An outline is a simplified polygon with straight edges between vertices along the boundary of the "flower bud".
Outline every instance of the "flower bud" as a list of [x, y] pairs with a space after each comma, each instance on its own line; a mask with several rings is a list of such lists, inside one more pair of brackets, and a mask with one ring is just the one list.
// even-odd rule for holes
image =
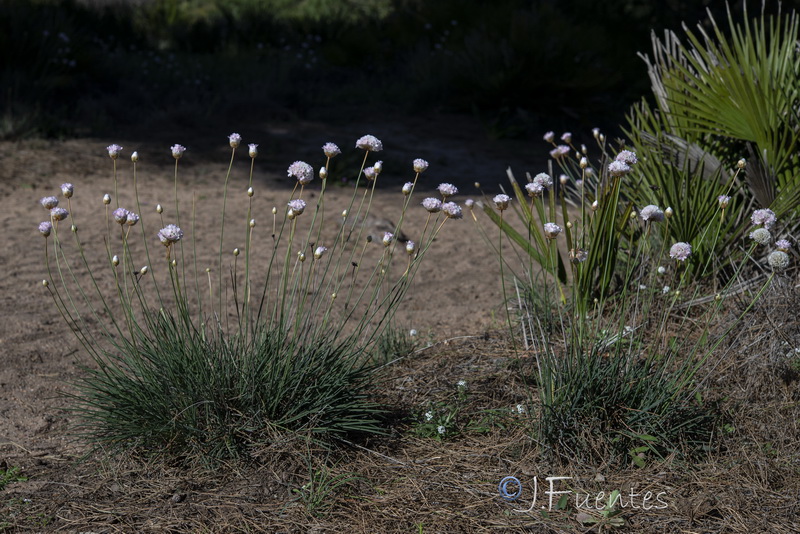
[[228, 136], [231, 148], [236, 148], [240, 145], [241, 141], [241, 135], [237, 133], [233, 133]]
[[103, 197], [103, 204], [108, 205], [109, 205], [111, 201], [111, 197], [109, 194], [105, 194]]
[[252, 187], [248, 187], [247, 192], [247, 196], [249, 197], [253, 197], [254, 193], [254, 191]]
[[136, 151], [134, 151], [131, 155], [131, 161], [135, 163], [138, 162], [139, 158], [138, 152]]
[[258, 150], [257, 149], [258, 145], [253, 143], [249, 144], [249, 154], [251, 158], [255, 158], [258, 154]]
[[473, 184], [476, 189], [480, 189], [481, 186], [480, 183], [476, 181], [477, 182], [473, 182], [475, 183]]
[[341, 218], [346, 218], [348, 214], [348, 212], [345, 208], [345, 210], [343, 210], [341, 216], [343, 217]]
[[599, 204], [597, 200], [596, 200], [592, 202], [591, 207], [592, 211], [596, 211], [599, 207]]
[[117, 266], [118, 266], [120, 262], [118, 256], [116, 255], [115, 254], [112, 258], [112, 265], [116, 267]]
[[298, 258], [300, 262], [304, 262], [306, 258], [306, 257], [305, 253], [301, 251], [302, 252], [298, 252]]
[[49, 281], [45, 279], [41, 281], [43, 282], [42, 283], [43, 287], [49, 287]]
[[255, 219], [251, 219], [249, 222], [249, 226], [250, 228], [254, 228], [256, 224]]
[[176, 267], [177, 265], [177, 261], [176, 259], [172, 259], [171, 263], [172, 267]]
[[743, 158], [737, 162], [737, 167], [740, 169], [745, 169], [746, 165], [746, 160]]
[[666, 218], [670, 218], [673, 216], [674, 212], [672, 208], [671, 207], [667, 207], [664, 212], [664, 214]]
[[149, 267], [147, 266], [143, 266], [139, 271], [141, 275], [145, 275], [149, 271]]
[[326, 180], [328, 176], [328, 171], [325, 167], [321, 167], [319, 171], [319, 176], [321, 180]]
[[581, 169], [586, 169], [584, 168], [588, 167], [588, 160], [585, 156], [580, 158], [580, 162], [579, 164]]
[[410, 240], [406, 242], [406, 251], [409, 255], [413, 255], [416, 250], [416, 245], [412, 240], [411, 242]]
[[163, 208], [159, 203], [156, 207], [156, 212], [159, 214], [163, 213]]
[[76, 225], [74, 224], [72, 225], [71, 226], [71, 230], [73, 233], [77, 233], [78, 229]]
[[413, 183], [412, 182], [408, 182], [403, 185], [402, 189], [402, 193], [407, 196], [408, 195], [412, 192], [413, 187]]
[[234, 256], [237, 257], [239, 256], [240, 252], [241, 251], [237, 248], [234, 248], [233, 253]]
[[565, 174], [561, 174], [559, 177], [559, 181], [561, 184], [562, 185], [566, 185], [568, 181], [569, 177]]
[[272, 214], [275, 215], [277, 214], [277, 209], [278, 208], [274, 207], [272, 209]]

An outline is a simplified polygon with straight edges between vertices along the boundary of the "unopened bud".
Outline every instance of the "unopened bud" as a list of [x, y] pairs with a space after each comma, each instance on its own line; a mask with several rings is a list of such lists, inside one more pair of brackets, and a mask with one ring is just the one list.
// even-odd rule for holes
[[249, 222], [249, 226], [250, 228], [254, 228], [256, 224], [255, 219], [251, 219]]
[[138, 152], [134, 151], [131, 155], [131, 161], [135, 163], [138, 162], [139, 158]]
[[120, 262], [118, 256], [116, 255], [115, 254], [112, 258], [112, 265], [116, 267], [117, 266], [118, 266]]
[[566, 185], [568, 181], [568, 177], [566, 174], [562, 174], [559, 176], [559, 180], [561, 184], [562, 185]]
[[274, 207], [272, 209], [272, 214], [275, 215], [277, 214], [277, 209], [278, 208]]
[[743, 158], [737, 162], [737, 167], [740, 169], [744, 169], [746, 166], [746, 160]]
[[345, 210], [343, 210], [341, 216], [344, 218], [346, 218], [348, 214], [348, 212], [345, 208]]
[[477, 182], [474, 182], [474, 187], [478, 189], [481, 187], [479, 182], [475, 181]]
[[177, 261], [176, 259], [172, 259], [171, 264], [174, 267], [178, 266], [177, 265]]
[[108, 205], [109, 205], [111, 201], [111, 197], [109, 194], [105, 194], [103, 197], [103, 204]]
[[325, 167], [321, 167], [319, 171], [319, 175], [320, 179], [325, 180], [326, 180], [328, 176], [328, 172], [326, 168]]
[[254, 195], [254, 191], [252, 187], [248, 187], [247, 191], [247, 195], [248, 197], [252, 197]]
[[580, 158], [580, 162], [579, 164], [581, 169], [586, 169], [584, 168], [588, 167], [588, 160], [586, 157], [582, 157]]
[[42, 283], [43, 287], [49, 287], [49, 281], [45, 279], [46, 280], [42, 280]]
[[72, 226], [71, 224], [71, 231], [74, 233], [76, 233], [78, 230], [77, 226], [73, 224]]
[[149, 272], [149, 267], [147, 266], [143, 266], [140, 270], [140, 274], [143, 275], [147, 274], [148, 270]]
[[567, 221], [565, 226], [569, 229], [570, 229], [574, 226], [573, 225], [571, 221]]
[[592, 202], [591, 207], [592, 211], [596, 211], [599, 207], [599, 204], [597, 200], [596, 200]]
[[156, 212], [160, 214], [163, 213], [163, 208], [159, 203], [156, 207]]
[[306, 258], [306, 257], [305, 253], [301, 251], [302, 252], [298, 252], [298, 257], [300, 262], [304, 262]]
[[240, 252], [241, 251], [237, 248], [234, 248], [233, 253], [234, 256], [239, 256]]
[[667, 207], [664, 212], [664, 214], [666, 218], [670, 218], [673, 216], [674, 212], [672, 208], [671, 207]]

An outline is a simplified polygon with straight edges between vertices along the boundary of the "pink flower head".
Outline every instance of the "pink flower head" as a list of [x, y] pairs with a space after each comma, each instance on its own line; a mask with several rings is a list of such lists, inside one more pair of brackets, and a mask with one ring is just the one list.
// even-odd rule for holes
[[237, 148], [240, 144], [242, 139], [241, 135], [237, 133], [233, 133], [228, 136], [230, 146], [233, 148]]
[[323, 246], [318, 246], [315, 250], [313, 254], [315, 259], [321, 259], [321, 257], [328, 251], [327, 247]]
[[788, 240], [784, 239], [782, 239], [775, 242], [776, 249], [786, 252], [791, 249], [791, 244]]
[[171, 150], [172, 156], [176, 159], [177, 159], [181, 158], [184, 152], [186, 151], [186, 147], [183, 146], [179, 144], [176, 144], [171, 146]]
[[50, 210], [51, 218], [56, 221], [60, 221], [64, 220], [68, 216], [68, 212], [65, 208], [55, 207]]
[[402, 191], [404, 195], [408, 195], [412, 192], [414, 185], [412, 182], [407, 182], [402, 186]]
[[661, 209], [654, 205], [645, 206], [640, 212], [640, 215], [643, 221], [648, 222], [662, 222], [664, 219], [664, 213]]
[[312, 166], [302, 161], [296, 161], [288, 167], [288, 176], [294, 176], [300, 184], [305, 185], [311, 182], [314, 177], [314, 171]]
[[421, 173], [428, 169], [429, 164], [426, 160], [417, 158], [413, 162], [413, 168], [416, 173]]
[[74, 192], [74, 188], [73, 184], [69, 183], [63, 183], [61, 186], [61, 191], [65, 198], [70, 198], [72, 197]]
[[40, 201], [41, 205], [46, 209], [50, 210], [58, 206], [59, 201], [57, 197], [53, 196], [49, 196], [47, 197], [43, 197]]
[[414, 241], [408, 240], [406, 243], [406, 251], [409, 255], [413, 255], [416, 250], [416, 245]]
[[461, 207], [454, 202], [447, 202], [442, 204], [442, 212], [445, 213], [446, 217], [452, 219], [461, 219], [463, 216]]
[[687, 243], [683, 242], [676, 242], [671, 248], [669, 253], [670, 257], [676, 260], [680, 261], [684, 261], [691, 255], [692, 249], [691, 245]]
[[629, 166], [636, 164], [638, 161], [636, 154], [634, 152], [627, 150], [622, 150], [616, 156], [615, 160], [626, 164]]
[[566, 133], [562, 134], [561, 139], [564, 143], [569, 144], [572, 142], [572, 136], [571, 132], [564, 132]]
[[754, 225], [760, 225], [767, 229], [770, 229], [774, 225], [777, 220], [775, 213], [769, 209], [760, 209], [754, 211], [752, 215], [751, 220]]
[[251, 158], [255, 158], [258, 154], [258, 144], [252, 143], [251, 142], [248, 146], [249, 150], [249, 155]]
[[453, 185], [449, 183], [443, 183], [438, 186], [437, 190], [439, 191], [443, 198], [447, 198], [448, 196], [452, 196], [458, 194], [458, 189]]
[[423, 200], [421, 204], [428, 212], [432, 213], [436, 213], [442, 210], [442, 202], [437, 198], [430, 197]]
[[169, 224], [160, 230], [157, 235], [159, 239], [164, 246], [169, 246], [179, 241], [183, 237], [183, 233], [179, 227], [173, 224]]
[[378, 174], [373, 166], [369, 166], [369, 167], [364, 168], [364, 176], [370, 181], [371, 181], [375, 180]]
[[718, 198], [719, 209], [726, 209], [729, 204], [731, 197], [726, 195], [720, 195]]
[[623, 176], [627, 174], [631, 171], [631, 167], [626, 163], [622, 161], [616, 160], [609, 164], [608, 171], [612, 176], [619, 177]]
[[503, 211], [507, 209], [509, 205], [511, 199], [508, 195], [504, 194], [498, 194], [493, 198], [493, 202], [497, 205], [498, 210]]
[[537, 182], [530, 182], [525, 185], [525, 188], [529, 195], [533, 197], [541, 195], [544, 191], [544, 187], [541, 183]]
[[373, 135], [365, 135], [358, 139], [356, 143], [356, 147], [365, 150], [375, 152], [381, 151], [383, 148], [382, 142]]
[[543, 137], [544, 141], [548, 142], [549, 143], [553, 143], [555, 138], [555, 135], [553, 131], [549, 131], [545, 133]]
[[291, 211], [294, 215], [299, 215], [303, 213], [305, 209], [306, 205], [305, 201], [301, 199], [295, 199], [288, 202], [288, 206]]
[[47, 238], [50, 234], [52, 230], [52, 226], [51, 222], [47, 221], [46, 221], [39, 223], [38, 228], [39, 232], [41, 233], [43, 237]]
[[117, 223], [121, 225], [125, 223], [127, 219], [129, 213], [127, 209], [121, 208], [116, 208], [112, 213], [114, 219]]
[[137, 214], [129, 211], [126, 218], [125, 223], [130, 226], [134, 226], [135, 225], [139, 222], [140, 218], [141, 217]]
[[340, 148], [336, 144], [331, 142], [326, 142], [322, 147], [323, 152], [326, 157], [332, 158], [340, 154], [341, 152]]
[[532, 183], [540, 184], [543, 188], [548, 188], [552, 186], [553, 182], [552, 177], [545, 173], [538, 173], [534, 178]]
[[383, 238], [382, 237], [382, 242], [385, 247], [388, 247], [393, 242], [394, 238], [394, 234], [390, 232], [385, 232]]
[[566, 145], [558, 145], [552, 150], [550, 152], [551, 157], [557, 160], [561, 159], [568, 156], [571, 151], [570, 147]]
[[545, 223], [543, 229], [544, 227], [544, 234], [546, 238], [551, 239], [555, 238], [562, 232], [562, 228], [558, 225], [554, 223]]
[[107, 147], [108, 154], [112, 159], [116, 159], [119, 155], [123, 148], [123, 147], [116, 144], [112, 144]]

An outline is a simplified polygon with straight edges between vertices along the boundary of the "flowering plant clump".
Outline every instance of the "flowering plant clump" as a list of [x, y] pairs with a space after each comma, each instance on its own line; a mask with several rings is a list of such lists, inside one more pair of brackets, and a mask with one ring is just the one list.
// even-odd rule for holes
[[[414, 186], [428, 162], [413, 160], [414, 180], [396, 196], [403, 213], [394, 231], [386, 231], [377, 246], [360, 223], [368, 216], [384, 162], [367, 163], [367, 158], [384, 147], [375, 136], [362, 136], [355, 144], [366, 152], [348, 204], [335, 208], [342, 213], [342, 225], [326, 225], [325, 179], [310, 193], [315, 169], [307, 162], [295, 161], [287, 170], [300, 184], [285, 199], [285, 212], [262, 202], [253, 189], [257, 144], [248, 144], [248, 182], [235, 184], [236, 150], [244, 140], [235, 132], [226, 138], [232, 156], [222, 190], [219, 244], [214, 262], [203, 251], [209, 236], [196, 234], [178, 195], [182, 144], [169, 147], [174, 159], [174, 199], [155, 206], [156, 228], [139, 203], [138, 155], [130, 160], [132, 180], [123, 182], [136, 200], [136, 211], [111, 203], [117, 198], [120, 147], [112, 144], [114, 195], [103, 195], [106, 235], [102, 242], [82, 243], [73, 210], [59, 207], [59, 198], [50, 195], [39, 201], [51, 218], [38, 223], [37, 232], [44, 237], [47, 277], [42, 284], [96, 364], [80, 382], [79, 409], [85, 434], [101, 446], [119, 450], [131, 447], [182, 458], [209, 456], [219, 458], [248, 454], [254, 444], [270, 440], [276, 432], [299, 430], [320, 440], [353, 432], [381, 433], [378, 415], [383, 409], [371, 400], [374, 370], [368, 357], [379, 344], [426, 253], [447, 221], [462, 218], [460, 205], [434, 198], [413, 202]], [[87, 256], [98, 255], [113, 272], [114, 290], [107, 293], [95, 284], [95, 274], [80, 275], [80, 268], [94, 265]], [[240, 215], [238, 231], [225, 233], [234, 218], [226, 214], [228, 189], [239, 190], [247, 212]], [[404, 217], [426, 217], [425, 229], [413, 240], [399, 240]], [[98, 336], [87, 331], [83, 308], [95, 317], [109, 317]], [[328, 177], [330, 160], [341, 152], [336, 144], [326, 142], [320, 176]], [[73, 249], [81, 258], [70, 258], [62, 244], [67, 237], [77, 242]], [[76, 195], [71, 183], [60, 186], [67, 203]], [[272, 213], [271, 224], [256, 224], [257, 213]], [[59, 232], [57, 222], [70, 219], [72, 232]], [[200, 205], [195, 212], [210, 217], [208, 208]], [[164, 245], [167, 258], [154, 252]], [[456, 193], [444, 187], [445, 197]]]

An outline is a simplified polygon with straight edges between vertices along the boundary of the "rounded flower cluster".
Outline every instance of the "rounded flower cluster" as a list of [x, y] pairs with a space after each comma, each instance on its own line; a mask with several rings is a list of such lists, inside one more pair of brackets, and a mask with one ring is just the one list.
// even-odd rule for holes
[[186, 149], [187, 148], [182, 145], [178, 144], [175, 144], [170, 147], [172, 155], [175, 159], [177, 159], [181, 158]]
[[661, 209], [654, 205], [647, 205], [640, 211], [640, 215], [643, 221], [648, 222], [660, 222], [664, 220], [664, 214]]
[[525, 185], [525, 188], [530, 196], [533, 197], [541, 195], [544, 191], [544, 187], [540, 183], [534, 182], [530, 182]]
[[125, 223], [128, 217], [129, 211], [123, 208], [116, 208], [112, 213], [114, 219], [117, 223], [121, 225]]
[[65, 198], [70, 198], [73, 196], [74, 192], [74, 188], [73, 184], [69, 183], [63, 183], [61, 186], [61, 191]]
[[289, 212], [294, 216], [301, 215], [304, 211], [306, 206], [306, 202], [301, 199], [295, 199], [288, 202]]
[[253, 158], [257, 157], [258, 153], [258, 144], [252, 143], [251, 142], [248, 146], [249, 150], [249, 155], [252, 159]]
[[312, 166], [302, 161], [296, 161], [290, 165], [287, 172], [289, 177], [294, 176], [300, 184], [305, 185], [311, 182], [314, 176], [314, 171]]
[[383, 238], [382, 237], [382, 242], [385, 247], [388, 247], [393, 242], [394, 238], [394, 234], [390, 232], [385, 232]]
[[559, 145], [549, 152], [551, 157], [558, 160], [563, 158], [569, 155], [571, 151], [570, 147], [566, 145]]
[[447, 202], [442, 205], [441, 209], [443, 213], [444, 212], [447, 218], [456, 219], [461, 219], [463, 216], [461, 207], [454, 202]]
[[627, 150], [621, 150], [614, 159], [621, 162], [622, 162], [630, 166], [635, 164], [638, 162], [638, 158], [634, 152]]
[[136, 225], [139, 221], [141, 217], [137, 214], [133, 212], [128, 211], [127, 216], [125, 222], [127, 225], [132, 226]]
[[545, 133], [543, 137], [544, 141], [548, 142], [549, 143], [553, 143], [555, 139], [555, 135], [553, 131], [549, 131]]
[[416, 173], [421, 173], [428, 169], [429, 164], [426, 160], [417, 158], [413, 162], [413, 168]]
[[458, 189], [453, 185], [449, 183], [443, 183], [438, 186], [437, 190], [439, 191], [443, 198], [447, 198], [448, 196], [452, 196], [458, 194]]
[[383, 148], [382, 142], [373, 135], [365, 135], [358, 139], [356, 143], [356, 147], [365, 150], [375, 152], [381, 151]]
[[787, 253], [781, 250], [777, 250], [769, 254], [767, 258], [768, 263], [774, 271], [782, 271], [786, 269], [790, 263], [790, 259]]
[[328, 248], [323, 246], [319, 246], [315, 249], [314, 254], [314, 258], [318, 260], [327, 252]]
[[750, 233], [750, 238], [762, 245], [768, 245], [770, 242], [772, 237], [770, 232], [765, 228], [759, 228]]
[[538, 173], [533, 179], [532, 183], [537, 184], [543, 188], [550, 188], [553, 184], [553, 180], [551, 176], [546, 173]]
[[46, 209], [51, 210], [56, 207], [57, 207], [59, 202], [57, 197], [53, 196], [49, 196], [47, 197], [43, 197], [40, 201], [41, 205]]
[[46, 221], [39, 223], [38, 229], [41, 234], [45, 238], [49, 236], [52, 230], [52, 226], [51, 222], [47, 221]]
[[233, 148], [237, 148], [240, 144], [242, 139], [241, 135], [237, 133], [233, 133], [228, 136], [230, 146]]
[[508, 195], [504, 194], [497, 194], [493, 199], [494, 202], [499, 210], [502, 211], [506, 210], [509, 206], [509, 204], [511, 199]]
[[754, 211], [751, 217], [751, 220], [754, 225], [758, 225], [762, 226], [767, 230], [771, 228], [775, 223], [777, 219], [775, 214], [772, 210], [768, 209], [759, 209]]
[[407, 182], [402, 186], [402, 191], [404, 195], [408, 195], [412, 192], [414, 185], [412, 182]]
[[547, 239], [554, 239], [562, 232], [562, 228], [558, 225], [554, 223], [544, 223], [544, 234]]
[[609, 174], [616, 177], [623, 176], [631, 172], [631, 168], [629, 165], [622, 161], [615, 160], [609, 164], [608, 169]]
[[791, 247], [791, 243], [787, 240], [786, 239], [782, 239], [775, 242], [775, 245], [777, 249], [784, 252], [788, 252], [789, 251]]
[[112, 144], [107, 147], [108, 155], [113, 159], [117, 159], [119, 155], [123, 148], [123, 147], [116, 144]]
[[672, 245], [669, 253], [670, 257], [676, 260], [681, 261], [685, 261], [691, 255], [692, 249], [691, 245], [687, 243], [683, 242], [679, 242]]
[[720, 195], [718, 198], [719, 208], [722, 209], [726, 209], [729, 204], [731, 197], [726, 195]]
[[430, 197], [423, 200], [421, 204], [427, 211], [431, 213], [436, 213], [442, 210], [442, 201], [436, 198]]
[[340, 148], [336, 144], [331, 142], [326, 142], [322, 147], [323, 152], [327, 158], [332, 158], [336, 156], [340, 154], [341, 152]]
[[157, 235], [161, 243], [165, 246], [169, 246], [179, 241], [183, 237], [183, 233], [179, 227], [173, 224], [169, 224], [160, 230]]

